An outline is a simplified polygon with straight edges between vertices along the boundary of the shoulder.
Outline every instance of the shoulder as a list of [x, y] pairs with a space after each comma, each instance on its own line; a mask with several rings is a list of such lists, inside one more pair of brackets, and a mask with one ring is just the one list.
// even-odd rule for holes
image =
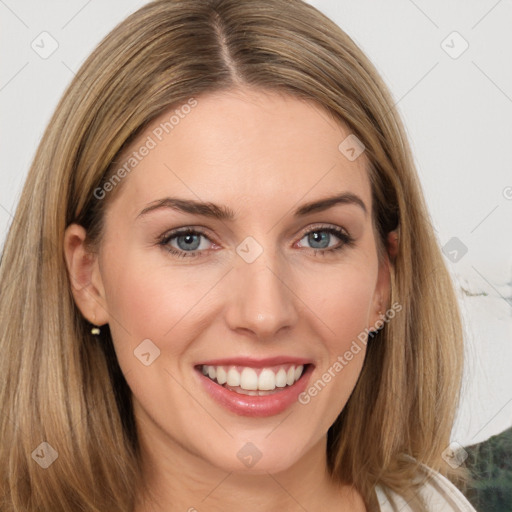
[[[447, 478], [424, 465], [423, 467], [426, 473], [430, 476], [422, 486], [420, 493], [428, 507], [429, 512], [477, 512], [474, 508], [454, 484], [451, 483]], [[377, 486], [376, 491], [381, 512], [393, 512], [394, 510], [385, 493], [382, 487]], [[408, 505], [403, 498], [388, 489], [387, 491], [394, 500], [398, 508], [401, 512], [411, 512], [412, 510]]]

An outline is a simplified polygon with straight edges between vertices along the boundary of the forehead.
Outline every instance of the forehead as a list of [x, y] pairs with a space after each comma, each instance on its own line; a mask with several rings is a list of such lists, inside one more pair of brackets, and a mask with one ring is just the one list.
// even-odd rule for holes
[[132, 210], [166, 195], [182, 195], [189, 198], [228, 203], [233, 198], [251, 200], [251, 208], [266, 208], [278, 204], [294, 204], [302, 198], [308, 200], [347, 191], [359, 194], [370, 208], [370, 188], [364, 154], [351, 162], [338, 147], [351, 133], [350, 129], [315, 103], [272, 92], [246, 89], [211, 93], [174, 107], [155, 119], [123, 153], [118, 161], [118, 166], [125, 164], [130, 170], [124, 178], [122, 196]]

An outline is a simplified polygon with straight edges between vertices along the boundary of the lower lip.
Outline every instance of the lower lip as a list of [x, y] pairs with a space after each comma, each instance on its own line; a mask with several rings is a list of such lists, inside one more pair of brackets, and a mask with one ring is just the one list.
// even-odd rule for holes
[[255, 417], [266, 417], [276, 415], [284, 411], [298, 400], [298, 396], [305, 390], [311, 374], [314, 368], [312, 364], [308, 364], [300, 379], [291, 386], [287, 386], [280, 391], [269, 395], [261, 396], [253, 396], [240, 394], [225, 388], [202, 374], [201, 369], [196, 371], [205, 389], [212, 398], [227, 409], [237, 415]]

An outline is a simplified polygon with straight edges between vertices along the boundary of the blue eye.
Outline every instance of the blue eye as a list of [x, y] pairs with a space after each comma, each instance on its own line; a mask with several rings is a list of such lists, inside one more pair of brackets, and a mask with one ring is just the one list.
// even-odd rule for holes
[[200, 231], [189, 229], [185, 229], [171, 233], [163, 238], [159, 243], [167, 249], [172, 254], [181, 257], [194, 257], [200, 255], [202, 251], [209, 249], [203, 245], [201, 239], [209, 240], [207, 236]]
[[300, 240], [307, 239], [308, 243], [312, 244], [312, 248], [317, 249], [324, 249], [329, 248], [332, 238], [332, 234], [326, 230], [322, 231], [319, 230], [310, 232]]
[[179, 249], [187, 251], [197, 250], [201, 244], [201, 239], [202, 235], [190, 233], [190, 234], [181, 235], [175, 238]]
[[[339, 228], [328, 226], [330, 227], [318, 227], [309, 231], [302, 237], [300, 241], [305, 240], [310, 244], [310, 248], [314, 250], [314, 255], [329, 253], [343, 249], [347, 245], [351, 245], [354, 241], [350, 235], [343, 230]], [[342, 242], [332, 244], [333, 240], [333, 236]]]

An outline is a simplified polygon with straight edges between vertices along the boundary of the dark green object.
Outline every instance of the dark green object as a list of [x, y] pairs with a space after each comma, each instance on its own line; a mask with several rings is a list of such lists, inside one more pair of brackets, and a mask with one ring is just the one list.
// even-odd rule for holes
[[492, 437], [485, 441], [465, 448], [468, 453], [468, 457], [466, 461], [466, 466], [470, 471], [472, 480], [468, 482], [468, 487], [464, 492], [468, 499], [479, 512], [512, 512], [512, 427], [500, 434]]

